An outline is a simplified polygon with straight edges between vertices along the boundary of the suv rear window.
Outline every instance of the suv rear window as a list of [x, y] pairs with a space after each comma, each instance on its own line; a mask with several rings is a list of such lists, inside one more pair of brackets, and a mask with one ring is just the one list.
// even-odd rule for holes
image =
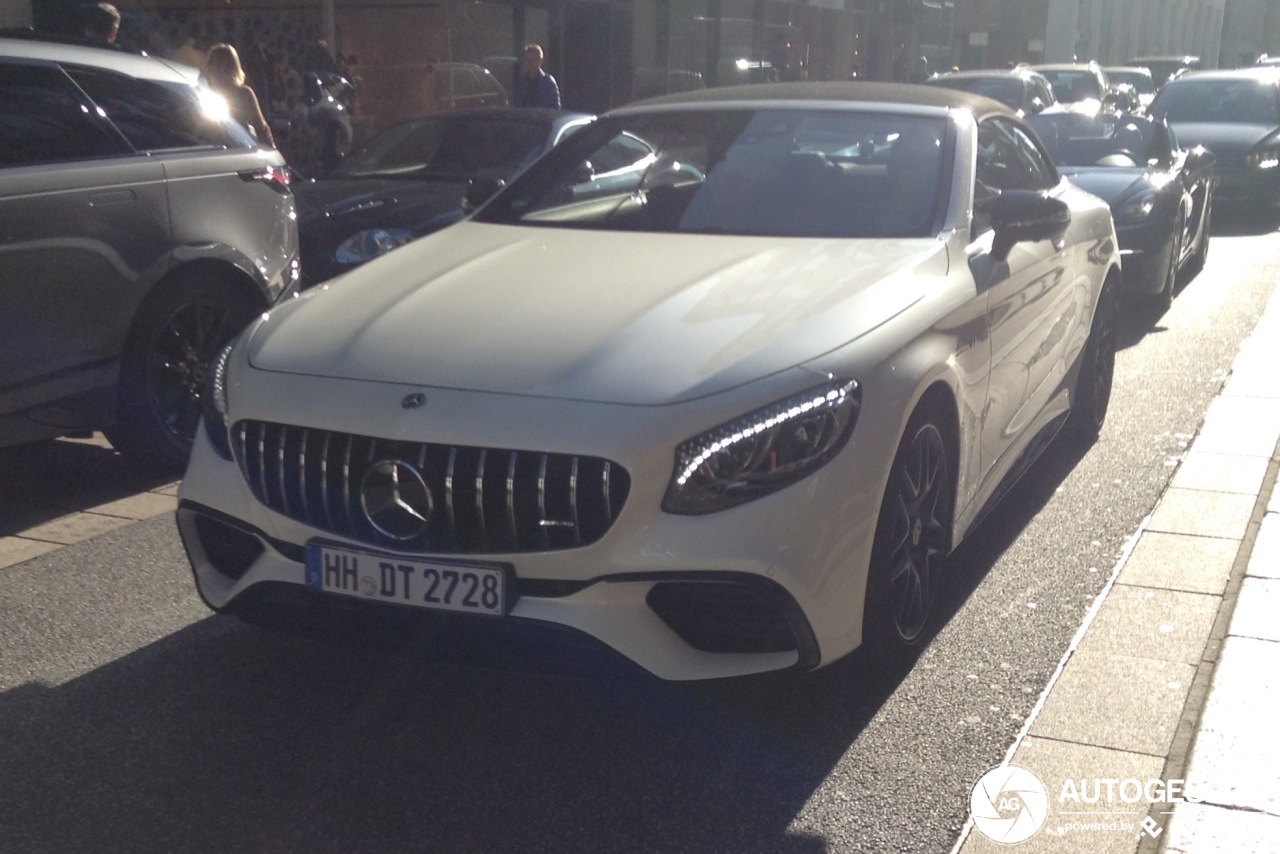
[[0, 166], [16, 166], [60, 162], [119, 155], [125, 147], [85, 110], [83, 97], [61, 71], [45, 66], [0, 62]]
[[229, 118], [217, 118], [204, 111], [196, 87], [135, 78], [96, 68], [68, 67], [67, 72], [102, 109], [110, 120], [136, 149], [142, 151], [208, 147], [231, 148], [254, 148], [257, 144], [248, 131]]

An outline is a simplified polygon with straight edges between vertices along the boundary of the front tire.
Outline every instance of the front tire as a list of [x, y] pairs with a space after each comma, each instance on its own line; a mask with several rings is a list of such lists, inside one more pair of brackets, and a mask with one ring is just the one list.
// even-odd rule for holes
[[1079, 373], [1076, 381], [1071, 410], [1065, 429], [1071, 437], [1084, 443], [1091, 443], [1096, 440], [1104, 424], [1112, 391], [1117, 345], [1118, 294], [1111, 279], [1104, 283], [1092, 321], [1089, 337], [1086, 342]]
[[910, 420], [893, 462], [876, 529], [869, 574], [864, 619], [864, 637], [869, 655], [895, 665], [916, 656], [932, 625], [944, 563], [951, 549], [954, 498], [953, 467], [943, 420], [929, 407], [917, 411]]
[[205, 273], [196, 273], [160, 285], [160, 290], [144, 304], [131, 332], [122, 361], [115, 423], [104, 432], [114, 447], [142, 468], [159, 472], [180, 473], [186, 464], [200, 418], [207, 368], [216, 353], [265, 306], [246, 297], [243, 291], [224, 279]]

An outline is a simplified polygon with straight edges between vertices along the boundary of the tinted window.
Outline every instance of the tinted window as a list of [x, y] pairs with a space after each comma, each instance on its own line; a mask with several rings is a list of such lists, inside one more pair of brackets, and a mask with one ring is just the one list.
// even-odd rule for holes
[[114, 155], [122, 152], [125, 146], [102, 125], [91, 117], [90, 107], [64, 74], [53, 68], [20, 64], [0, 63], [0, 165], [8, 166], [65, 161]]
[[1016, 110], [1023, 106], [1024, 84], [1022, 80], [1014, 77], [948, 77], [944, 76], [927, 81], [931, 84], [981, 95], [998, 101]]
[[1027, 119], [1059, 166], [1097, 166], [1131, 167], [1166, 162], [1171, 156], [1171, 148], [1163, 126], [1143, 118], [1114, 114], [1105, 114], [1095, 117], [1070, 114], [1043, 114]]
[[257, 146], [248, 131], [229, 118], [218, 118], [206, 111], [194, 87], [181, 84], [171, 84], [139, 79], [99, 69], [87, 68], [67, 68], [69, 73], [135, 148], [144, 151], [182, 148], [217, 147], [251, 148]]
[[995, 197], [1005, 190], [1047, 190], [1058, 184], [1056, 172], [1046, 160], [1037, 146], [1021, 128], [1008, 121], [999, 118], [986, 120], [979, 126], [975, 196], [975, 233], [989, 228], [989, 207]]
[[540, 152], [551, 129], [546, 123], [479, 117], [464, 118], [446, 117], [415, 120], [396, 125], [377, 135], [347, 157], [330, 173], [330, 177], [360, 177], [389, 176], [426, 179], [456, 179], [460, 177], [506, 177]]

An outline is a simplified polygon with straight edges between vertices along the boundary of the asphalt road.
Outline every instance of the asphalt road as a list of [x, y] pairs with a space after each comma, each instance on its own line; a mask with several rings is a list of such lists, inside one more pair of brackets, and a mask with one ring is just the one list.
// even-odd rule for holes
[[[1052, 447], [956, 556], [947, 623], [906, 678], [885, 677], [859, 656], [816, 674], [691, 685], [659, 683], [613, 660], [498, 644], [478, 654], [459, 641], [416, 661], [348, 651], [211, 617], [196, 596], [171, 517], [145, 520], [0, 571], [0, 852], [45, 852], [944, 852], [951, 847], [965, 819], [972, 782], [1004, 756], [1131, 535], [1153, 507], [1280, 275], [1280, 236], [1219, 224], [1207, 266], [1162, 318], [1126, 312], [1111, 413], [1100, 441], [1085, 452]], [[0, 531], [47, 505], [49, 489], [76, 490], [75, 466], [59, 485], [51, 485], [1, 454]]]

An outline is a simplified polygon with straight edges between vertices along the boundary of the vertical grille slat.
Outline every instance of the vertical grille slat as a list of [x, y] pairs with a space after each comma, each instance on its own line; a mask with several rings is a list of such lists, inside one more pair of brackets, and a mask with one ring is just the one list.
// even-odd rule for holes
[[515, 495], [515, 482], [516, 474], [517, 452], [511, 451], [509, 458], [506, 476], [506, 511], [508, 527], [512, 541], [518, 544], [519, 540], [519, 534], [516, 522]]
[[488, 543], [484, 505], [484, 476], [487, 454], [487, 450], [481, 450], [478, 460], [475, 484], [476, 506], [479, 539], [482, 550], [486, 548]]
[[[381, 548], [391, 547], [423, 553], [500, 554], [571, 548], [592, 543], [604, 536], [624, 504], [631, 485], [625, 469], [605, 459], [542, 451], [429, 444], [333, 432], [307, 427], [242, 420], [231, 430], [237, 466], [256, 498], [274, 512], [324, 531]], [[421, 533], [399, 540], [373, 526], [365, 516], [361, 492], [367, 475], [375, 465], [393, 459], [417, 472], [430, 495], [417, 506], [428, 520]]]

